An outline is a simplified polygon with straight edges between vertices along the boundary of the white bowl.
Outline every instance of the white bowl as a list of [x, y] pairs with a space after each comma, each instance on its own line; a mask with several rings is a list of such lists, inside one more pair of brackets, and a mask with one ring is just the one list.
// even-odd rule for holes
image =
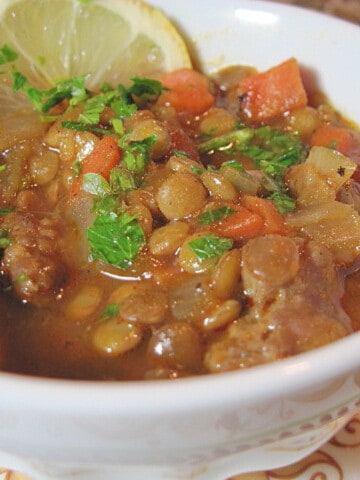
[[[0, 465], [25, 472], [36, 479], [128, 480], [191, 479], [222, 480], [238, 473], [279, 467], [298, 460], [315, 450], [344, 425], [360, 406], [360, 332], [318, 350], [267, 365], [225, 374], [158, 382], [112, 383], [68, 381], [33, 378], [0, 373]], [[295, 55], [305, 71], [309, 88], [314, 80], [344, 114], [360, 123], [360, 90], [357, 85], [360, 61], [360, 28], [352, 24], [313, 12], [264, 1], [248, 0], [150, 0], [153, 4], [163, 9], [176, 23], [187, 38], [202, 68], [209, 73], [229, 64], [251, 64], [262, 70]]]

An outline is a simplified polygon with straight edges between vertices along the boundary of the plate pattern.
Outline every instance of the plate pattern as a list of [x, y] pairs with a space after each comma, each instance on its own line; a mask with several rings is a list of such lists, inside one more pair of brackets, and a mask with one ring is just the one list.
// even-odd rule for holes
[[343, 429], [339, 432], [325, 445], [301, 461], [286, 467], [274, 470], [263, 472], [257, 472], [235, 476], [227, 480], [359, 480], [360, 464], [360, 412], [352, 418]]
[[302, 7], [315, 9], [350, 21], [356, 23], [360, 23], [360, 0], [277, 0], [277, 2], [294, 4]]

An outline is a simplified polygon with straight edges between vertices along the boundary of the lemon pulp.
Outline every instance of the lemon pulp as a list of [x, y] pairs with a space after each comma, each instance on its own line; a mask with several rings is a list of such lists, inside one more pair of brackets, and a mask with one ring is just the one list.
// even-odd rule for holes
[[121, 83], [126, 84], [131, 76], [155, 77], [164, 72], [191, 66], [189, 54], [184, 41], [172, 23], [157, 9], [150, 6], [139, 0], [2, 0], [0, 4], [0, 47], [6, 44], [18, 53], [19, 57], [15, 63], [15, 68], [26, 76], [31, 84], [38, 88], [47, 88], [59, 80], [87, 74], [87, 87], [91, 90], [97, 90], [105, 81], [111, 84]]

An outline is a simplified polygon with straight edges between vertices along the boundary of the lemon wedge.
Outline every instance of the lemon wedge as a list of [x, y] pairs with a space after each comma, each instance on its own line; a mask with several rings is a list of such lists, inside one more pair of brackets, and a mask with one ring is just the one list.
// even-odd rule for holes
[[[36, 88], [50, 88], [56, 81], [87, 74], [86, 86], [91, 90], [96, 90], [105, 82], [115, 85], [118, 83], [127, 84], [132, 76], [155, 77], [164, 72], [191, 66], [191, 60], [185, 43], [175, 27], [159, 10], [139, 0], [0, 0], [0, 47], [5, 44], [18, 54], [18, 58], [14, 63], [16, 69], [26, 76], [30, 83]], [[2, 65], [0, 71], [10, 67]]]

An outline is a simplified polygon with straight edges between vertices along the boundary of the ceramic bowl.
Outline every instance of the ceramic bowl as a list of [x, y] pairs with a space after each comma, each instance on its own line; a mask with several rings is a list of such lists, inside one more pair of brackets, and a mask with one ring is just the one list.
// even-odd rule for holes
[[[36, 480], [64, 479], [149, 480], [223, 480], [238, 473], [274, 468], [297, 461], [316, 449], [339, 430], [360, 407], [360, 332], [328, 346], [289, 359], [242, 371], [172, 381], [119, 383], [64, 381], [0, 374], [0, 465], [25, 472]], [[199, 66], [205, 71], [211, 73], [222, 67], [233, 64], [248, 64], [264, 69], [293, 56], [300, 61], [308, 89], [316, 83], [343, 114], [360, 123], [360, 92], [356, 70], [360, 64], [360, 27], [321, 14], [267, 1], [247, 0], [149, 0], [159, 7], [175, 22], [186, 38]]]

